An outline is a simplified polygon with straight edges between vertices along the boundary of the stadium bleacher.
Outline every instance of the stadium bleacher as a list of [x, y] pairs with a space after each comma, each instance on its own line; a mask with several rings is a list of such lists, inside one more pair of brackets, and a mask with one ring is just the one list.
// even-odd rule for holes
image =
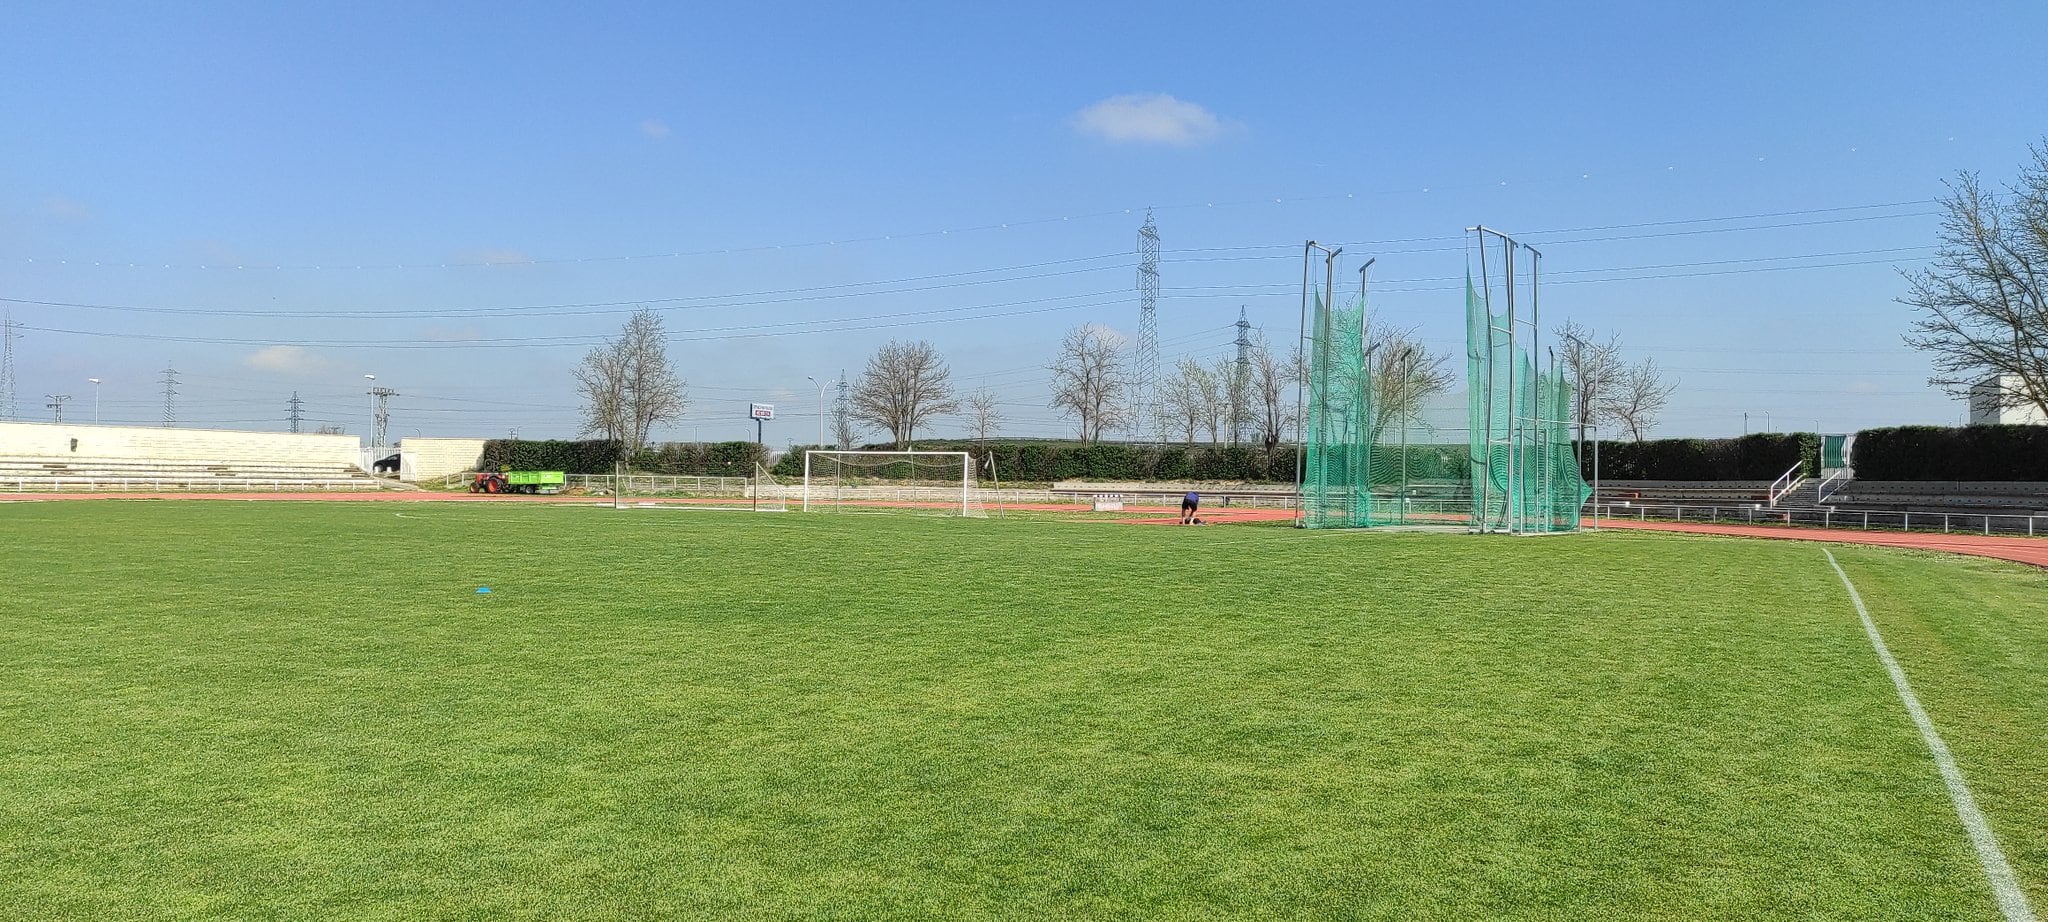
[[255, 490], [378, 490], [387, 484], [353, 467], [308, 465], [303, 463], [225, 462], [162, 460], [0, 457], [0, 492], [51, 492]]
[[388, 485], [360, 469], [360, 440], [348, 436], [220, 430], [15, 423], [0, 423], [0, 492], [378, 490]]
[[1876, 481], [1850, 480], [1825, 503], [1839, 510], [1891, 512], [2016, 515], [2048, 514], [2048, 482]]
[[1728, 505], [1746, 503], [1764, 503], [1769, 501], [1771, 486], [1769, 481], [1617, 481], [1609, 480], [1600, 482], [1596, 501], [1601, 504], [1638, 503], [1684, 505]]

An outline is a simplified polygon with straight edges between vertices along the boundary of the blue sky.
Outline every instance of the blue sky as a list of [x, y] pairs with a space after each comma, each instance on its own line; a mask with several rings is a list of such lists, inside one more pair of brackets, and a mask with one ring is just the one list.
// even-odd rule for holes
[[97, 376], [105, 421], [151, 423], [161, 416], [160, 369], [180, 369], [180, 424], [279, 429], [294, 389], [307, 401], [307, 423], [367, 429], [366, 373], [395, 388], [393, 434], [572, 435], [577, 422], [568, 369], [635, 306], [663, 309], [692, 392], [690, 418], [659, 437], [751, 437], [749, 399], [782, 406], [771, 441], [810, 441], [817, 397], [804, 377], [855, 373], [873, 347], [895, 336], [931, 339], [950, 359], [959, 384], [996, 389], [1017, 435], [1069, 431], [1045, 402], [1045, 365], [1064, 330], [1083, 321], [1135, 329], [1134, 233], [1153, 205], [1163, 240], [1162, 355], [1222, 356], [1240, 306], [1277, 341], [1295, 336], [1303, 239], [1346, 242], [1345, 276], [1376, 255], [1374, 312], [1444, 350], [1460, 349], [1464, 227], [1485, 222], [1544, 246], [1544, 316], [1610, 331], [1681, 381], [1657, 435], [1723, 435], [1763, 426], [1830, 429], [1958, 420], [1960, 403], [1925, 386], [1927, 361], [1903, 347], [1899, 272], [1929, 255], [1942, 179], [1967, 168], [2002, 181], [2048, 132], [2048, 75], [2032, 42], [2048, 31], [2048, 5], [1976, 4], [1418, 4], [1278, 13], [1246, 6], [704, 5], [118, 4], [8, 4], [0, 27], [0, 297], [25, 332], [17, 347], [21, 417], [47, 418], [44, 393], [71, 393], [68, 419], [85, 419]]

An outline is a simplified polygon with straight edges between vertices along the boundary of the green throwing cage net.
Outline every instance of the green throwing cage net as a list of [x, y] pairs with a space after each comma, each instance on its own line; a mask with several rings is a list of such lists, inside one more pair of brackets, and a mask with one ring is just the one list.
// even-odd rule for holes
[[[1435, 393], [1422, 371], [1435, 366], [1402, 337], [1374, 335], [1363, 295], [1355, 304], [1337, 305], [1312, 288], [1314, 314], [1304, 346], [1308, 375], [1304, 412], [1301, 525], [1311, 528], [1351, 528], [1395, 525], [1460, 527], [1472, 530], [1541, 533], [1577, 530], [1581, 508], [1588, 497], [1569, 430], [1570, 387], [1559, 373], [1541, 371], [1533, 360], [1535, 272], [1518, 279], [1509, 258], [1496, 281], [1466, 286], [1465, 394]], [[1502, 248], [1519, 246], [1500, 237]]]

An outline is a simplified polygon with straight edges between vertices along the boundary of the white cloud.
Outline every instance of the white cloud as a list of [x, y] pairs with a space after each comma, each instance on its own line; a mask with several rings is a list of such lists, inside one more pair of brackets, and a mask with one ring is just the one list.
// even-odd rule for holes
[[1083, 109], [1074, 116], [1072, 123], [1076, 131], [1118, 143], [1149, 143], [1190, 146], [1206, 143], [1219, 137], [1225, 126], [1216, 115], [1201, 105], [1159, 93], [1137, 93], [1109, 97]]
[[327, 371], [333, 367], [332, 361], [298, 346], [280, 345], [262, 348], [244, 357], [244, 364], [258, 370], [283, 374], [304, 375]]
[[88, 220], [93, 216], [90, 207], [83, 203], [60, 195], [49, 198], [45, 203], [45, 210], [48, 215], [61, 220], [78, 222]]
[[530, 265], [535, 261], [527, 254], [519, 250], [499, 248], [487, 248], [459, 254], [459, 262], [478, 263], [490, 266], [509, 266]]
[[657, 140], [664, 140], [670, 136], [671, 131], [664, 121], [653, 118], [647, 118], [640, 123], [639, 129], [642, 134], [649, 138]]
[[1081, 329], [1092, 331], [1114, 348], [1121, 349], [1132, 341], [1131, 337], [1111, 326], [1097, 322], [1090, 321], [1081, 325]]

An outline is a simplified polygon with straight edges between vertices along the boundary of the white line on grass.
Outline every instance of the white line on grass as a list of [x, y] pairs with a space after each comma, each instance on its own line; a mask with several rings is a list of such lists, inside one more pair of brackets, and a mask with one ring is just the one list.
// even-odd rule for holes
[[1823, 547], [1823, 552], [1847, 591], [1878, 656], [1886, 668], [1909, 714], [1934, 758], [1958, 816], [1965, 828], [2005, 918], [2011, 922], [2035, 922], [2036, 918], [2006, 858], [1978, 807], [1951, 753], [1916, 697], [1902, 668], [1889, 651], [1857, 590], [1830, 551]]

